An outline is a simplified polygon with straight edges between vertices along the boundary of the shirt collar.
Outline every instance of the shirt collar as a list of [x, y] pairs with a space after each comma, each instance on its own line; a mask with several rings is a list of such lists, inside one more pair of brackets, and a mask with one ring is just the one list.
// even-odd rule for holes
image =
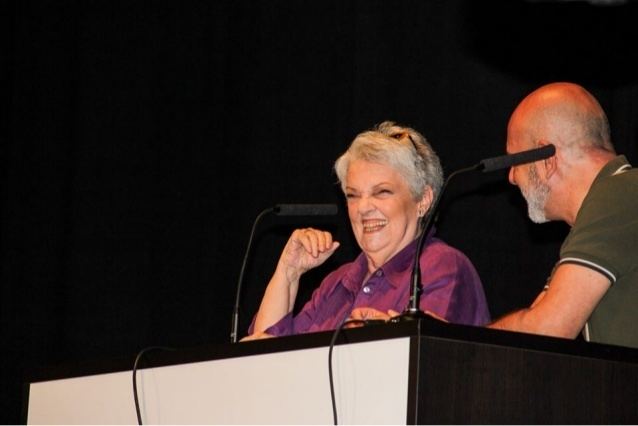
[[609, 161], [604, 167], [603, 167], [594, 180], [594, 184], [604, 178], [618, 174], [632, 167], [624, 155], [620, 155]]
[[[397, 288], [404, 283], [405, 274], [412, 270], [413, 263], [417, 244], [419, 239], [418, 237], [410, 243], [383, 265], [379, 268], [391, 286]], [[365, 255], [362, 251], [353, 263], [353, 267], [347, 272], [342, 281], [344, 286], [350, 291], [354, 293], [358, 292], [362, 285], [363, 281], [368, 269], [368, 263]], [[429, 232], [424, 244], [424, 248], [431, 243], [435, 231], [433, 227]]]

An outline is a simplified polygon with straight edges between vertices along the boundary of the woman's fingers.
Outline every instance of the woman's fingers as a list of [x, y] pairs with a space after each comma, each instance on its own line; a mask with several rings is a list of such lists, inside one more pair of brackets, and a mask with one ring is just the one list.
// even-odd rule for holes
[[280, 263], [287, 271], [294, 270], [296, 274], [302, 274], [311, 269], [320, 265], [328, 259], [340, 245], [337, 241], [334, 241], [331, 234], [326, 231], [322, 231], [311, 228], [298, 229], [293, 232], [280, 258]]
[[297, 238], [304, 248], [306, 252], [316, 258], [322, 253], [336, 249], [333, 243], [332, 235], [326, 231], [322, 231], [311, 228], [307, 228], [295, 231], [297, 234]]
[[362, 320], [382, 320], [386, 321], [391, 317], [386, 313], [382, 312], [376, 309], [368, 307], [359, 307], [352, 310], [350, 317], [351, 319]]
[[387, 312], [391, 319], [392, 318], [393, 318], [399, 315], [400, 315], [400, 313], [391, 309], [390, 308]]
[[240, 342], [245, 342], [255, 340], [257, 340], [274, 337], [274, 336], [264, 332], [259, 332], [251, 335], [245, 336], [244, 338], [240, 339]]

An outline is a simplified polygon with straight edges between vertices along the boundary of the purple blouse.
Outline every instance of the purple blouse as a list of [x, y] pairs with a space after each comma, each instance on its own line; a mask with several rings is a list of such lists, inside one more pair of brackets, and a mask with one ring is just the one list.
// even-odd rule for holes
[[[336, 329], [355, 307], [370, 307], [386, 313], [389, 308], [401, 313], [409, 304], [410, 280], [417, 241], [415, 240], [372, 274], [366, 283], [362, 283], [367, 271], [367, 259], [362, 252], [353, 262], [345, 264], [329, 274], [313, 293], [311, 298], [296, 316], [289, 313], [264, 332], [277, 336], [322, 331]], [[423, 291], [420, 298], [420, 308], [424, 311], [430, 311], [452, 323], [472, 325], [484, 325], [490, 321], [489, 312], [481, 282], [475, 268], [464, 254], [440, 240], [431, 236], [426, 241], [420, 259]], [[252, 324], [248, 332], [252, 333]]]

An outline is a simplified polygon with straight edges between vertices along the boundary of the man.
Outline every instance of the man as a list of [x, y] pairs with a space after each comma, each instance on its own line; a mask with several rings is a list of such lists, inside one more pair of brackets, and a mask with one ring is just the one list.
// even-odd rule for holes
[[507, 129], [507, 152], [511, 154], [553, 143], [557, 149], [554, 157], [534, 163], [512, 167], [509, 173], [510, 182], [519, 187], [528, 204], [529, 216], [536, 223], [563, 219], [572, 229], [560, 249], [560, 257], [545, 288], [529, 308], [510, 313], [489, 326], [495, 328], [569, 338], [574, 338], [582, 331], [586, 340], [638, 348], [638, 170], [631, 168], [624, 156], [617, 156], [611, 141], [607, 117], [597, 100], [582, 87], [571, 83], [552, 83], [539, 88], [526, 97], [513, 112]]

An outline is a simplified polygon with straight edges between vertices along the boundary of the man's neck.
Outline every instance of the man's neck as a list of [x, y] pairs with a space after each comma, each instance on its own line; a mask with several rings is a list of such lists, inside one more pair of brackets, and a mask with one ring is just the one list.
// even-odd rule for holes
[[564, 180], [564, 183], [556, 194], [562, 199], [561, 206], [564, 212], [563, 219], [570, 227], [574, 225], [576, 218], [584, 200], [589, 192], [594, 181], [604, 166], [616, 156], [616, 154], [606, 153], [601, 154], [587, 155], [583, 160], [573, 164]]

